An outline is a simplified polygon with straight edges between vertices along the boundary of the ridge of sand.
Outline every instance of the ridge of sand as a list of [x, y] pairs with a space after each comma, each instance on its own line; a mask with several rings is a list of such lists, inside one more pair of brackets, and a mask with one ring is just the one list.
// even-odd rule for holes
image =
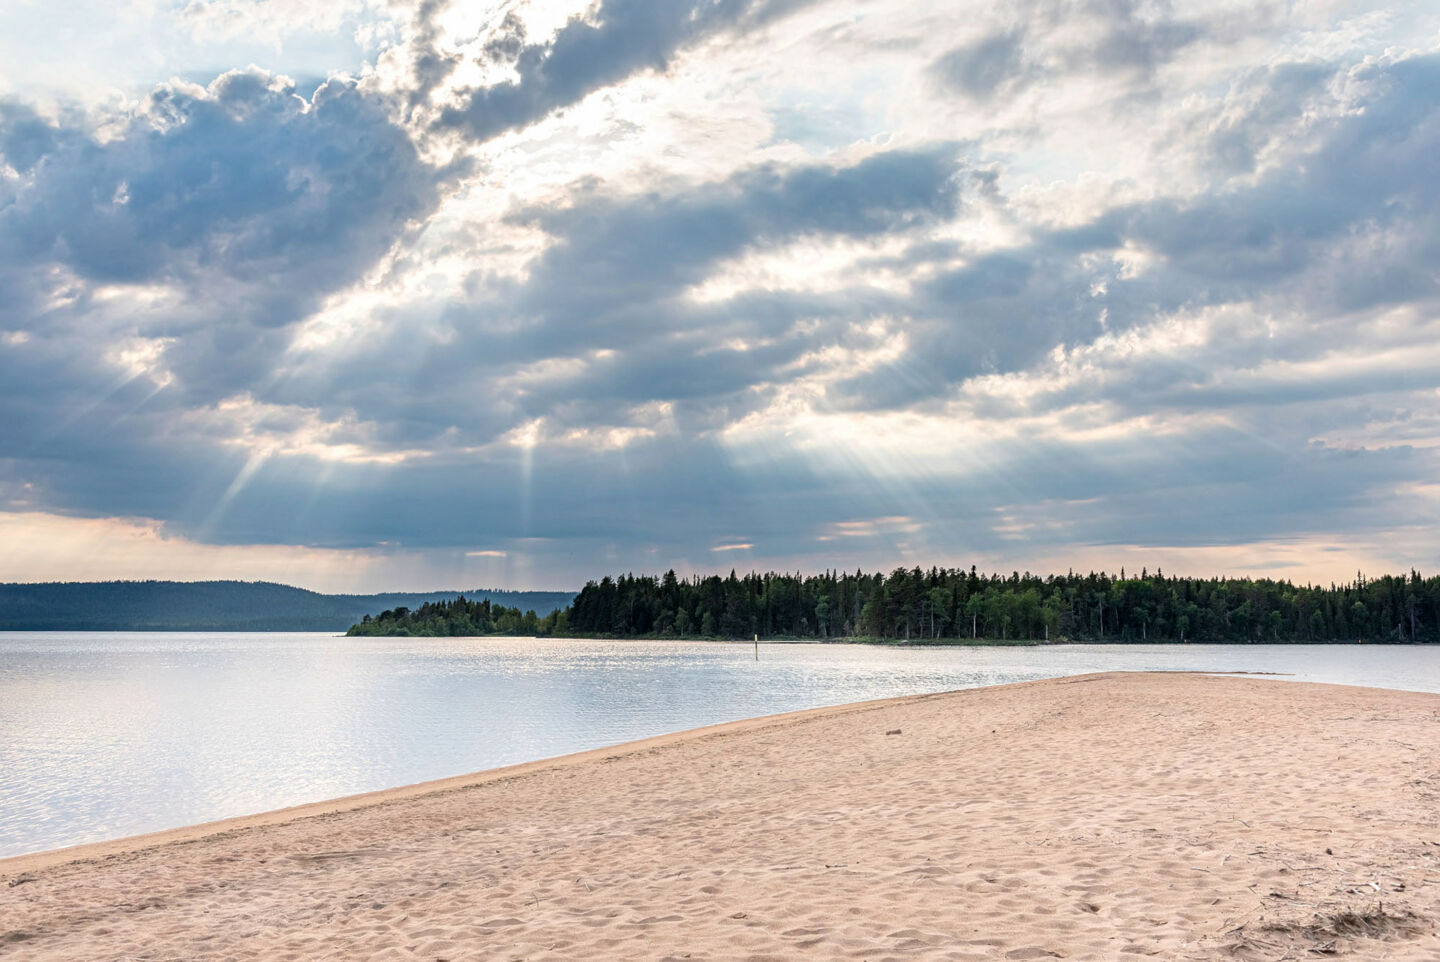
[[210, 959], [735, 958], [1118, 959], [1440, 959], [1440, 695], [1171, 673], [1091, 675], [770, 716], [522, 766], [135, 839], [0, 861], [0, 956], [19, 959]]

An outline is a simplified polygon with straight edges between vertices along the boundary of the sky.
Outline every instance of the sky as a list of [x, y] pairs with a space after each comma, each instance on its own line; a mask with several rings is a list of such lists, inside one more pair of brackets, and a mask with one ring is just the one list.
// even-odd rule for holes
[[605, 573], [972, 566], [995, 571], [1140, 570], [1320, 581], [1436, 567], [1440, 514], [1440, 8], [1431, 2], [1054, 0], [916, 3], [899, 0], [76, 0], [0, 7], [0, 581], [254, 578], [347, 592], [448, 587], [574, 588]]

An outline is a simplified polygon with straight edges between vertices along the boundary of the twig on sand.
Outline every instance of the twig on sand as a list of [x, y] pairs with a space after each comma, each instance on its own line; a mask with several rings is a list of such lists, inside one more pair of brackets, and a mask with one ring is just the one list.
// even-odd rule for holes
[[1244, 920], [1248, 919], [1258, 908], [1264, 908], [1262, 903], [1243, 915], [1236, 918], [1227, 919], [1222, 925], [1229, 924], [1233, 922], [1239, 922], [1239, 924], [1223, 933], [1225, 936], [1231, 934], [1244, 928]]

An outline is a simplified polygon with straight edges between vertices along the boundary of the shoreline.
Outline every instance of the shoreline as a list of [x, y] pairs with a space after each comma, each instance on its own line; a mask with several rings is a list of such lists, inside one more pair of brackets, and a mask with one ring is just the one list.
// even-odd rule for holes
[[[133, 835], [0, 858], [0, 881], [55, 866], [119, 857], [147, 850], [189, 843], [259, 828], [284, 825], [307, 819], [329, 816], [432, 795], [441, 795], [584, 764], [650, 751], [690, 740], [729, 735], [800, 721], [944, 697], [978, 689], [964, 689], [853, 702], [734, 720], [521, 763], [241, 815]], [[983, 687], [990, 689], [1030, 685], [1036, 682], [1021, 682]]]
[[1440, 957], [1440, 694], [1187, 672], [1107, 672], [854, 703], [736, 721], [504, 768], [218, 822], [0, 860], [0, 950], [21, 961], [148, 957], [238, 959], [679, 958], [1115, 959], [1138, 955], [1206, 962], [1330, 956], [1424, 962]]
[[[548, 770], [661, 747], [693, 738], [736, 733], [768, 725], [961, 694], [970, 691], [1020, 687], [1065, 679], [1150, 674], [1289, 678], [1294, 673], [1263, 671], [1197, 671], [1190, 669], [1151, 669], [1144, 671], [1108, 671], [867, 700], [744, 718], [497, 767], [260, 811], [40, 851], [0, 857], [0, 880], [55, 865], [113, 857], [150, 848], [185, 843], [238, 831], [340, 813], [426, 795], [453, 792]], [[1316, 682], [1302, 682], [1334, 687], [1403, 692], [1410, 690]], [[801, 641], [783, 644], [825, 644]], [[642, 642], [663, 639], [627, 639]]]
[[[112, 858], [155, 848], [184, 844], [252, 829], [282, 825], [306, 819], [335, 815], [410, 799], [456, 792], [563, 768], [649, 751], [695, 739], [741, 733], [804, 720], [864, 711], [975, 692], [1019, 688], [1071, 680], [1099, 679], [1117, 676], [1154, 675], [1279, 679], [1293, 677], [1293, 673], [1249, 670], [1199, 671], [1188, 669], [1151, 669], [1143, 671], [1105, 671], [852, 702], [732, 720], [513, 764], [250, 813], [40, 851], [0, 857], [0, 881], [54, 866]], [[1285, 682], [1291, 684], [1403, 694], [1432, 694], [1410, 690], [1320, 682]], [[826, 644], [818, 641], [784, 642], [784, 644]], [[644, 642], [664, 639], [623, 639]], [[746, 642], [723, 641], [727, 644], [751, 644]]]

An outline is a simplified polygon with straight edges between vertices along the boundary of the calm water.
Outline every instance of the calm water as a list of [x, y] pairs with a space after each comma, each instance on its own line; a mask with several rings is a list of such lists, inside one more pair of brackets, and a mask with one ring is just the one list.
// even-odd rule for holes
[[758, 664], [747, 644], [460, 639], [346, 639], [323, 634], [147, 633], [0, 633], [0, 857], [123, 836], [479, 770], [740, 718], [873, 698], [981, 686], [1103, 670], [1182, 669], [1287, 672], [1298, 679], [1440, 692], [1440, 647], [1316, 646], [1089, 646], [911, 649], [842, 645], [763, 645]]

